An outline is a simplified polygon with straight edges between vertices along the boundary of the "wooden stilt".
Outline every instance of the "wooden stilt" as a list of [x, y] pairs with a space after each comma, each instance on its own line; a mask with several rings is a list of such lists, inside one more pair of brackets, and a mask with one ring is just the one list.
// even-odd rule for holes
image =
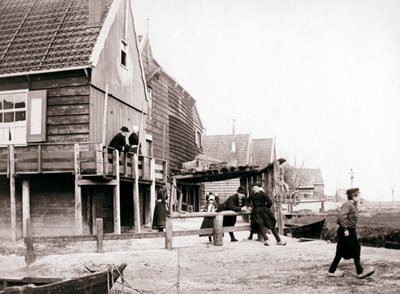
[[26, 223], [25, 225], [27, 230], [27, 234], [25, 238], [26, 251], [25, 252], [25, 261], [27, 265], [29, 265], [33, 263], [36, 259], [36, 257], [34, 253], [33, 240], [33, 236], [32, 232], [31, 221], [29, 217], [27, 220], [26, 218]]
[[150, 223], [152, 222], [154, 207], [155, 209], [156, 193], [155, 181], [156, 177], [155, 166], [155, 161], [153, 157], [150, 161], [150, 178], [151, 182], [150, 189], [150, 196], [148, 209], [146, 212], [146, 223]]
[[15, 178], [15, 161], [14, 146], [10, 144], [9, 148], [9, 152], [10, 172], [10, 204], [11, 226], [11, 240], [16, 242], [17, 238], [17, 230], [16, 209], [16, 199]]
[[27, 237], [27, 219], [30, 219], [30, 184], [29, 180], [24, 180], [22, 183], [22, 213], [23, 233], [23, 237]]
[[116, 174], [115, 172], [116, 178], [116, 184], [113, 188], [113, 208], [114, 228], [114, 233], [119, 234], [121, 234], [121, 228], [120, 207], [120, 181], [119, 160], [119, 154], [117, 150], [112, 151], [114, 155], [113, 157], [116, 164], [115, 169], [116, 167]]
[[75, 217], [76, 235], [82, 235], [83, 233], [82, 209], [82, 205], [81, 186], [79, 185], [80, 169], [80, 153], [79, 144], [75, 144], [74, 149], [74, 160], [75, 182]]
[[141, 232], [140, 213], [139, 192], [139, 178], [138, 159], [138, 155], [134, 153], [134, 166], [132, 167], [134, 170], [133, 192], [133, 202], [134, 220], [134, 224], [136, 234]]
[[99, 253], [103, 253], [103, 219], [99, 218], [96, 219], [97, 237], [97, 252]]

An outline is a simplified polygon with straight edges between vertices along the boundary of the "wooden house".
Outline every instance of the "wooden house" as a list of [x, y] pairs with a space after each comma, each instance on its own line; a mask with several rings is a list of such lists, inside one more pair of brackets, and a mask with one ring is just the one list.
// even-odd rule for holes
[[[227, 163], [228, 166], [255, 166], [262, 169], [271, 164], [276, 160], [275, 147], [273, 140], [269, 138], [259, 139], [252, 139], [250, 134], [233, 134], [229, 135], [215, 135], [203, 136], [203, 144], [204, 154], [211, 157]], [[222, 181], [210, 182], [205, 184], [205, 188], [206, 192], [216, 192], [222, 201], [231, 195], [235, 193], [240, 184], [240, 179], [238, 178]]]
[[299, 200], [304, 199], [319, 199], [324, 198], [324, 183], [322, 175], [320, 169], [305, 168], [297, 169], [299, 176], [299, 183], [297, 188], [296, 195]]
[[[140, 44], [142, 61], [144, 68], [149, 97], [150, 108], [147, 120], [147, 128], [148, 132], [153, 134], [153, 156], [168, 161], [168, 173], [174, 173], [180, 170], [184, 162], [191, 161], [198, 155], [203, 153], [201, 140], [202, 136], [203, 128], [199, 114], [196, 105], [196, 101], [181, 84], [177, 81], [158, 63], [153, 54], [149, 38], [147, 34], [140, 37]], [[199, 195], [203, 193], [201, 185], [190, 183], [173, 183], [178, 189], [180, 195], [175, 195], [172, 192], [173, 202], [182, 196], [181, 201], [184, 210], [198, 211], [199, 205]]]
[[[0, 232], [1, 238], [17, 239], [26, 235], [27, 225], [30, 221], [33, 234], [49, 236], [95, 233], [95, 218], [103, 218], [105, 233], [120, 233], [125, 228], [134, 228], [138, 233], [142, 224], [150, 222], [155, 198], [155, 185], [166, 178], [165, 161], [153, 158], [152, 150], [152, 136], [145, 133], [149, 106], [144, 73], [129, 0], [79, 0], [73, 1], [51, 0], [5, 0], [0, 2]], [[144, 154], [120, 153], [106, 146], [123, 125], [130, 129], [134, 125], [141, 126], [140, 136]]]

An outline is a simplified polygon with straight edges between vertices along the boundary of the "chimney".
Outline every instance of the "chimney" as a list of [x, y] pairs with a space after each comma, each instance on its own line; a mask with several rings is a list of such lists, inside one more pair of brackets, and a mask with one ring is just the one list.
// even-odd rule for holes
[[105, 8], [105, 0], [88, 0], [89, 2], [89, 11], [88, 26], [92, 27], [95, 26], [99, 26], [101, 25], [101, 21], [104, 14]]

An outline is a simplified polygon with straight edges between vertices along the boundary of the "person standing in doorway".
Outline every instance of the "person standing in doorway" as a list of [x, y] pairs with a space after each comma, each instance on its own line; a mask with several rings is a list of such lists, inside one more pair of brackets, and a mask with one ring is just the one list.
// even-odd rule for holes
[[343, 204], [340, 210], [337, 222], [338, 222], [339, 227], [337, 231], [337, 243], [335, 257], [328, 271], [328, 277], [343, 277], [346, 272], [337, 269], [339, 263], [342, 258], [347, 259], [353, 259], [356, 268], [357, 278], [362, 279], [372, 275], [375, 271], [374, 267], [364, 271], [360, 261], [361, 247], [357, 238], [356, 229], [358, 217], [358, 204], [360, 197], [360, 193], [359, 188], [351, 188], [346, 191], [348, 201]]

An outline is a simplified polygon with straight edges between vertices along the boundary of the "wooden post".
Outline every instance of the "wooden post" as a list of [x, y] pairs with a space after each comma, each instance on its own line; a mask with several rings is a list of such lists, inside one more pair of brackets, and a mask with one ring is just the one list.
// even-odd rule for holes
[[168, 181], [168, 165], [167, 161], [164, 161], [163, 164], [163, 180], [166, 184]]
[[102, 143], [105, 147], [106, 143], [106, 139], [107, 123], [107, 116], [108, 98], [108, 84], [106, 84], [105, 96], [104, 101], [103, 114], [102, 131]]
[[115, 164], [114, 166], [115, 168], [116, 184], [113, 188], [113, 209], [114, 229], [114, 233], [119, 234], [121, 234], [121, 229], [120, 208], [120, 180], [119, 159], [119, 153], [117, 150], [113, 150], [113, 155], [114, 153], [113, 159], [115, 160]]
[[22, 212], [23, 232], [23, 237], [27, 237], [27, 229], [26, 224], [27, 226], [27, 220], [30, 219], [30, 184], [29, 180], [23, 180], [22, 185]]
[[321, 200], [321, 213], [324, 213], [324, 200]]
[[134, 153], [134, 167], [133, 165], [135, 175], [133, 183], [133, 200], [134, 220], [134, 224], [136, 234], [141, 232], [140, 215], [140, 211], [139, 192], [139, 181], [138, 160], [138, 155]]
[[80, 151], [79, 144], [75, 144], [74, 147], [74, 161], [75, 183], [75, 217], [76, 235], [82, 235], [83, 233], [82, 209], [82, 205], [81, 186], [79, 185], [80, 169]]
[[96, 174], [99, 175], [103, 175], [104, 173], [104, 166], [103, 149], [103, 145], [101, 144], [96, 144], [95, 147], [96, 165]]
[[173, 230], [172, 219], [169, 217], [166, 218], [166, 223], [165, 240], [165, 248], [171, 250], [172, 248], [172, 244]]
[[103, 253], [103, 219], [99, 218], [96, 219], [97, 237], [97, 252], [99, 253]]
[[273, 188], [274, 194], [272, 195], [277, 196], [275, 200], [276, 209], [277, 219], [278, 230], [279, 234], [283, 234], [283, 224], [282, 203], [282, 197], [279, 185], [281, 184], [280, 179], [279, 169], [278, 162], [276, 159], [273, 164], [273, 170], [274, 186]]
[[15, 176], [15, 161], [14, 146], [10, 145], [9, 151], [10, 161], [10, 203], [11, 225], [11, 240], [16, 242], [17, 238], [17, 229], [16, 208], [16, 197]]
[[150, 181], [151, 179], [150, 191], [149, 208], [146, 214], [147, 215], [146, 220], [147, 220], [146, 223], [149, 222], [151, 223], [152, 221], [152, 212], [153, 212], [155, 208], [156, 195], [155, 178], [156, 180], [155, 164], [155, 160], [156, 159], [152, 158], [150, 160]]
[[26, 218], [26, 223], [25, 225], [27, 230], [27, 234], [25, 238], [26, 251], [25, 252], [25, 261], [27, 265], [29, 265], [33, 263], [36, 259], [36, 257], [34, 253], [33, 241], [33, 237], [31, 224], [31, 220], [28, 218], [27, 220]]
[[224, 232], [223, 225], [223, 215], [219, 213], [217, 213], [214, 219], [213, 236], [213, 242], [215, 246], [222, 246], [223, 244], [223, 236]]
[[38, 173], [41, 173], [42, 171], [42, 146], [40, 145], [38, 145]]

